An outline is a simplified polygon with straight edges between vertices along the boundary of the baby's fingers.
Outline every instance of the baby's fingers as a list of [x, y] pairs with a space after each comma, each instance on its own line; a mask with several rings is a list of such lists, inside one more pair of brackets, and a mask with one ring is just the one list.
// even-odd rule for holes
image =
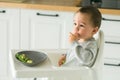
[[61, 66], [63, 64], [61, 59], [58, 63], [58, 66]]

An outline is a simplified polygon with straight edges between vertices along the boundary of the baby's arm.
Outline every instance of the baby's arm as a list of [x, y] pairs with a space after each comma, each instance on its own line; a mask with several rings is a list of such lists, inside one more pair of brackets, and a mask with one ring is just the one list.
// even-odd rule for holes
[[59, 60], [58, 63], [59, 67], [60, 66], [65, 63], [66, 58], [66, 54], [62, 54], [62, 55]]

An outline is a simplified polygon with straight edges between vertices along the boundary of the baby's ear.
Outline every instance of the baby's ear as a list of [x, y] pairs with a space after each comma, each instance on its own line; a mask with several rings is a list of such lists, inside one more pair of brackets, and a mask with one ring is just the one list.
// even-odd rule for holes
[[93, 30], [93, 34], [96, 34], [97, 33], [99, 28], [97, 27], [96, 26]]

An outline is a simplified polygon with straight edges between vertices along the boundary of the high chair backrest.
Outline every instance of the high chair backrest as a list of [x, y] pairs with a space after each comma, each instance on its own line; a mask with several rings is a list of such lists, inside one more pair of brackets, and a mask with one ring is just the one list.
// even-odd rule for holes
[[96, 60], [95, 60], [93, 65], [92, 68], [102, 68], [103, 64], [103, 55], [104, 41], [104, 34], [102, 30], [99, 30], [95, 36], [95, 38], [98, 44], [98, 52], [97, 53]]

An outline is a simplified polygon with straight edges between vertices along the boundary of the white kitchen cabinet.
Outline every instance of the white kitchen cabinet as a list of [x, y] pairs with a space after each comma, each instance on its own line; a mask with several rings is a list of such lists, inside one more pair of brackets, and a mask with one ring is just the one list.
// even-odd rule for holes
[[16, 9], [12, 9], [0, 8], [0, 80], [10, 80], [9, 71], [10, 73], [9, 68], [10, 68], [9, 65], [9, 61], [8, 57], [9, 51], [12, 47], [13, 48], [17, 49], [19, 46], [19, 35], [18, 37], [19, 33], [19, 12], [18, 8], [16, 11]]
[[[74, 12], [64, 12], [44, 10], [39, 10], [25, 9], [21, 9], [20, 12], [20, 33], [19, 31], [20, 35], [20, 49], [54, 49], [67, 48], [69, 47], [68, 38], [69, 32], [72, 30], [73, 26], [73, 18]], [[33, 80], [33, 78], [17, 78], [19, 79], [15, 79], [18, 80]], [[47, 80], [47, 78], [37, 78], [37, 80]]]
[[105, 14], [107, 15], [103, 14], [104, 21], [103, 19], [102, 22], [101, 28], [104, 32], [105, 36], [105, 45], [104, 49], [105, 57], [110, 58], [120, 58], [120, 30], [119, 32], [120, 28], [120, 15], [111, 15]]
[[103, 73], [103, 80], [120, 80], [120, 74], [119, 76], [120, 72], [120, 67], [118, 66], [104, 66]]
[[68, 35], [72, 27], [73, 22], [72, 22], [73, 17], [73, 13], [71, 12], [61, 12], [57, 11], [41, 10], [34, 10], [22, 9], [21, 12], [21, 45], [20, 45], [22, 50], [22, 48], [25, 49], [55, 49], [64, 48], [68, 47], [68, 43], [67, 38], [68, 40]]
[[114, 37], [120, 37], [120, 30], [119, 32], [120, 28], [119, 25], [120, 27], [120, 15], [114, 15], [104, 14], [101, 16], [105, 19], [103, 20], [102, 21], [102, 25], [101, 26], [105, 34], [105, 36], [109, 37], [113, 36]]
[[104, 60], [105, 63], [108, 64], [110, 65], [105, 65], [104, 67], [103, 74], [103, 80], [120, 80], [120, 75], [119, 77], [120, 71], [120, 67], [118, 66], [111, 66], [114, 65], [118, 65], [120, 62], [120, 30], [119, 32], [120, 28], [120, 15], [115, 15], [103, 14], [103, 16], [101, 16], [105, 19], [103, 20], [102, 21], [101, 29], [104, 31], [105, 36], [105, 40], [104, 53], [104, 59], [108, 59], [108, 61]]

